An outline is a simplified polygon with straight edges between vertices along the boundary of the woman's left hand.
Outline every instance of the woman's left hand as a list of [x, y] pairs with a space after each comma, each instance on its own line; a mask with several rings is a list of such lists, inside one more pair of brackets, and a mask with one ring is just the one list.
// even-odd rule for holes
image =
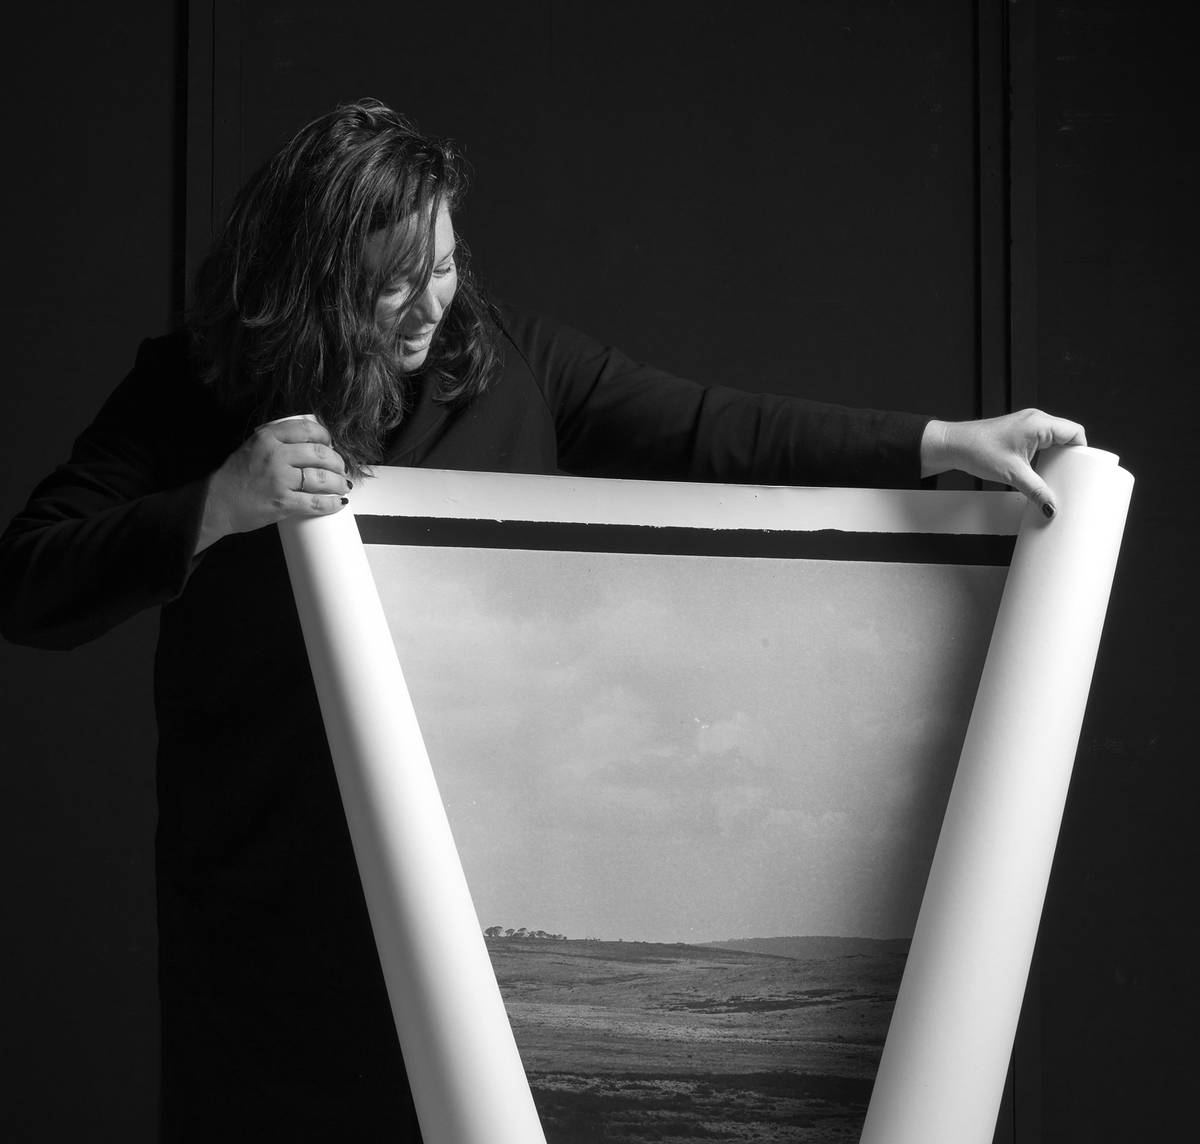
[[1056, 510], [1053, 493], [1032, 467], [1031, 462], [1039, 449], [1057, 445], [1086, 445], [1085, 430], [1080, 424], [1033, 409], [1025, 409], [1018, 412], [984, 420], [959, 422], [929, 421], [921, 443], [922, 478], [954, 468], [986, 480], [997, 481], [1015, 488], [1041, 507], [1046, 517], [1053, 517]]

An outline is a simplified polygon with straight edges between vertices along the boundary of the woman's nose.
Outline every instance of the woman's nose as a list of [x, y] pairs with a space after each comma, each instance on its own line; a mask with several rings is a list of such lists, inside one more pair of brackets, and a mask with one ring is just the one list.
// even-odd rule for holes
[[431, 324], [435, 323], [440, 320], [444, 309], [442, 301], [435, 290], [432, 280], [427, 286], [413, 308], [423, 320]]

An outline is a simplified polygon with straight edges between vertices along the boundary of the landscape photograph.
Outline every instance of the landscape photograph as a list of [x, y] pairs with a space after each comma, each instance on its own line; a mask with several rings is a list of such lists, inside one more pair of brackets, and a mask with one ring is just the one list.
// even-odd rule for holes
[[710, 947], [679, 944], [498, 938], [487, 942], [549, 1144], [670, 1141], [857, 1141], [904, 962], [907, 942], [780, 939], [776, 947], [789, 953], [759, 952], [751, 941]]
[[530, 1085], [550, 1144], [661, 1141], [857, 1141], [1003, 585], [1003, 567], [438, 547], [388, 544], [367, 549]]

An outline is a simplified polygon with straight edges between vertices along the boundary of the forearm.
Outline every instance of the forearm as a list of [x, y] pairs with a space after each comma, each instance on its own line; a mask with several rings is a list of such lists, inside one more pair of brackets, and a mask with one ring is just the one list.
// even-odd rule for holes
[[915, 415], [853, 408], [785, 396], [759, 394], [730, 386], [700, 385], [630, 359], [626, 354], [562, 325], [507, 311], [508, 332], [530, 367], [555, 418], [561, 467], [581, 474], [771, 484], [918, 485], [920, 478], [920, 442], [927, 418]]
[[182, 591], [193, 565], [204, 491], [203, 482], [196, 482], [156, 492], [84, 517], [58, 517], [35, 501], [13, 521], [0, 541], [0, 632], [11, 641], [32, 646], [57, 649], [73, 647], [97, 637], [138, 612], [167, 602]]

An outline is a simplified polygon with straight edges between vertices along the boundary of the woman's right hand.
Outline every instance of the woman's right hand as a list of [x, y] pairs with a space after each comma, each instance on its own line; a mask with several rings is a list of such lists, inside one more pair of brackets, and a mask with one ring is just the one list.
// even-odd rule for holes
[[332, 449], [330, 433], [312, 416], [275, 421], [261, 427], [210, 476], [196, 554], [226, 535], [253, 530], [292, 516], [324, 516], [337, 512], [347, 503], [346, 494], [351, 487], [342, 457]]

